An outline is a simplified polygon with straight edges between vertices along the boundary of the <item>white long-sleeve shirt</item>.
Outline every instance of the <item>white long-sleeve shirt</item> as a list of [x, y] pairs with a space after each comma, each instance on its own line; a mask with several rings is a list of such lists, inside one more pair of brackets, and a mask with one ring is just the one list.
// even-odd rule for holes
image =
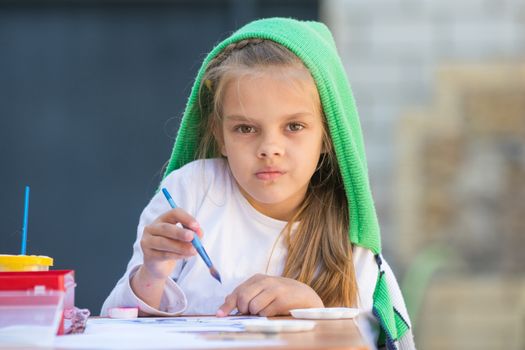
[[[178, 262], [172, 274], [172, 278], [167, 281], [159, 310], [155, 309], [146, 304], [133, 293], [130, 284], [131, 278], [143, 262], [143, 253], [140, 246], [143, 229], [160, 215], [171, 209], [167, 201], [160, 191], [154, 196], [141, 214], [132, 256], [126, 271], [103, 304], [101, 315], [106, 317], [110, 307], [137, 307], [148, 314], [160, 316], [215, 314], [217, 310], [224, 302], [225, 297], [244, 281], [257, 273], [278, 276], [282, 274], [287, 252], [280, 233], [287, 223], [264, 215], [250, 205], [240, 192], [224, 159], [208, 159], [195, 161], [169, 174], [163, 181], [161, 186], [167, 188], [177, 205], [195, 217], [203, 231], [202, 243], [216, 268], [221, 273], [222, 285], [210, 275], [207, 267], [198, 255]], [[378, 269], [372, 251], [354, 245], [353, 258], [359, 294], [358, 305], [360, 312], [357, 321], [363, 335], [370, 345], [375, 348], [379, 330], [377, 321], [372, 313], [372, 298], [378, 274]], [[384, 261], [385, 272], [395, 278]]]

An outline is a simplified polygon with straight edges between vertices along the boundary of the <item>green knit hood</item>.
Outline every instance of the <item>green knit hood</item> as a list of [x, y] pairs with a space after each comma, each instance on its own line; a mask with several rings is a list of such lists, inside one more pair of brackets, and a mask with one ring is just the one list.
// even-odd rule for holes
[[198, 95], [202, 77], [210, 61], [228, 45], [245, 39], [256, 38], [272, 40], [287, 48], [301, 59], [315, 80], [341, 172], [349, 205], [349, 216], [350, 220], [349, 237], [352, 243], [369, 249], [377, 255], [381, 250], [379, 227], [368, 180], [368, 174], [364, 146], [358, 114], [350, 86], [331, 33], [324, 24], [312, 21], [301, 21], [284, 18], [272, 18], [254, 21], [244, 26], [216, 46], [206, 57], [199, 71], [191, 92], [181, 123], [165, 176], [171, 172], [194, 160], [199, 142], [199, 123], [201, 114], [198, 103]]

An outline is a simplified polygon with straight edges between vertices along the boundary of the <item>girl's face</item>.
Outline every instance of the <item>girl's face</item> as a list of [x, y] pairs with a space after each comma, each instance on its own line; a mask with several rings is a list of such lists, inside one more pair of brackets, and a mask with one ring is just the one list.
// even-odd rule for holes
[[239, 186], [242, 193], [255, 209], [266, 215], [279, 220], [289, 220], [304, 198], [311, 178], [317, 166], [322, 149], [323, 123], [319, 99], [315, 84], [307, 72], [297, 69], [291, 71], [272, 67], [264, 69], [263, 74], [245, 74], [231, 80], [225, 85], [222, 106], [223, 123], [221, 137], [222, 141], [221, 150], [222, 154], [227, 157], [231, 171]]

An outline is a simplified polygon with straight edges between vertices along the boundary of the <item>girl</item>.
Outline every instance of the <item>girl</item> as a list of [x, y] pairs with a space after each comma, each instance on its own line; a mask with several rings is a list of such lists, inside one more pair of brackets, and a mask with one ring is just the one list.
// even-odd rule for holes
[[[250, 23], [219, 44], [206, 58], [199, 72], [186, 108], [171, 157], [161, 187], [167, 188], [181, 209], [171, 209], [160, 191], [154, 196], [141, 215], [134, 252], [125, 274], [104, 303], [101, 314], [106, 316], [109, 307], [138, 306], [141, 315], [215, 314], [223, 317], [236, 310], [241, 313], [267, 316], [287, 315], [292, 308], [343, 306], [360, 308], [359, 325], [366, 339], [379, 347], [396, 348], [413, 348], [412, 333], [403, 300], [392, 272], [381, 256], [379, 229], [368, 181], [364, 148], [356, 107], [330, 32], [322, 23], [273, 18]], [[197, 232], [222, 278], [222, 284], [213, 279], [191, 244], [193, 232]]]

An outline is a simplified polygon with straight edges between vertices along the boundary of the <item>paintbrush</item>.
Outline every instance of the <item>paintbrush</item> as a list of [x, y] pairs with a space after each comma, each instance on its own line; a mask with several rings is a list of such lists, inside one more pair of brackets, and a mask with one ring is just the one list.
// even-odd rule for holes
[[[205, 263], [209, 269], [210, 274], [218, 281], [222, 284], [220, 276], [218, 272], [213, 265], [200, 240], [197, 234], [194, 231], [194, 237], [191, 242], [194, 247]], [[169, 193], [166, 188], [162, 188], [162, 191], [167, 200], [172, 208], [177, 208], [177, 206]], [[190, 228], [183, 226], [188, 229]]]
[[27, 234], [28, 220], [28, 211], [29, 203], [30, 187], [26, 185], [25, 190], [25, 195], [24, 210], [23, 223], [22, 234], [22, 238], [21, 255], [26, 255]]

